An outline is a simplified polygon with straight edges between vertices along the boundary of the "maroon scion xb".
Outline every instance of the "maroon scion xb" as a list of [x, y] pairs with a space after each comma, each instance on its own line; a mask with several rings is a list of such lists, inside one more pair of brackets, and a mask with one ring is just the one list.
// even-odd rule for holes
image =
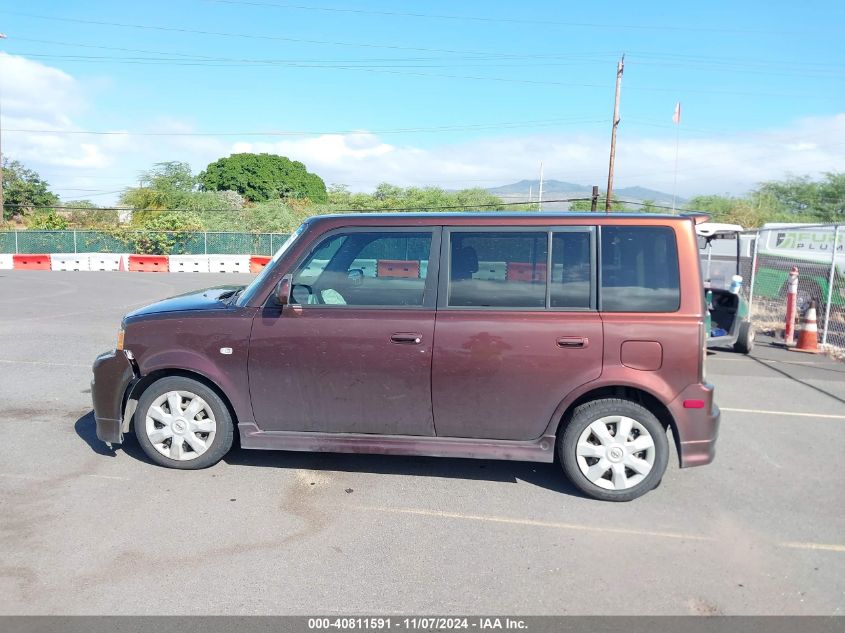
[[305, 221], [248, 287], [215, 287], [167, 299], [125, 316], [116, 348], [95, 360], [92, 390], [98, 438], [117, 444], [131, 428], [151, 461], [173, 468], [198, 469], [214, 465], [230, 451], [237, 430], [242, 448], [441, 456], [554, 462], [556, 456], [573, 485], [591, 497], [618, 502], [635, 498], [659, 485], [669, 460], [668, 430], [675, 441], [681, 468], [712, 462], [720, 415], [705, 377], [704, 305], [694, 224], [705, 218], [690, 216], [497, 213], [493, 214], [423, 214], [321, 216]]

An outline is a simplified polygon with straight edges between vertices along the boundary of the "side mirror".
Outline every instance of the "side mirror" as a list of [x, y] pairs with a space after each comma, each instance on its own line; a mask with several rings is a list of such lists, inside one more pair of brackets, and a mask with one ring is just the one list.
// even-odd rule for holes
[[291, 277], [287, 275], [280, 280], [275, 289], [274, 296], [277, 305], [284, 306], [288, 304], [289, 302], [291, 290]]

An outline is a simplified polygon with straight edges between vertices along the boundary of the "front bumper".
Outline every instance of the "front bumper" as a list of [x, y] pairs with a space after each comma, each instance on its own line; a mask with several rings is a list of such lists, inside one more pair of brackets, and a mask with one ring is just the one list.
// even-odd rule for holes
[[[714, 386], [709, 384], [692, 384], [682, 391], [668, 406], [675, 422], [676, 440], [679, 452], [681, 468], [710, 464], [715, 456], [715, 445], [718, 437], [721, 415], [718, 407], [713, 400]], [[683, 403], [690, 402], [703, 401], [704, 406], [700, 408], [686, 408]]]
[[97, 357], [93, 365], [94, 378], [91, 383], [91, 390], [96, 426], [96, 434], [99, 439], [110, 444], [123, 442], [123, 407], [124, 397], [130, 385], [135, 378], [133, 367], [122, 351], [112, 350]]

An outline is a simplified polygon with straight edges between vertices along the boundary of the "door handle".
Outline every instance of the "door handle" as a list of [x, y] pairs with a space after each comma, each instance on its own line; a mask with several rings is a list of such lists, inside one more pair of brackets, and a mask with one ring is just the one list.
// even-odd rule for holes
[[394, 333], [390, 338], [391, 342], [399, 344], [412, 344], [416, 345], [422, 343], [422, 335], [419, 333]]
[[589, 343], [589, 339], [585, 337], [560, 337], [556, 342], [558, 347], [563, 348], [583, 348], [587, 347]]

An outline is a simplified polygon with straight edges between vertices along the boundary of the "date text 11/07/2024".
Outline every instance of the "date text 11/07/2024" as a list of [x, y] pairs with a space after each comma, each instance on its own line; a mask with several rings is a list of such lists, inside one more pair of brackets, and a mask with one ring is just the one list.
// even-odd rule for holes
[[398, 629], [431, 631], [448, 630], [527, 630], [527, 623], [523, 620], [518, 618], [500, 617], [478, 617], [474, 618], [458, 617], [412, 617], [400, 618], [378, 617], [338, 617], [334, 618], [308, 618], [308, 630], [383, 630]]

